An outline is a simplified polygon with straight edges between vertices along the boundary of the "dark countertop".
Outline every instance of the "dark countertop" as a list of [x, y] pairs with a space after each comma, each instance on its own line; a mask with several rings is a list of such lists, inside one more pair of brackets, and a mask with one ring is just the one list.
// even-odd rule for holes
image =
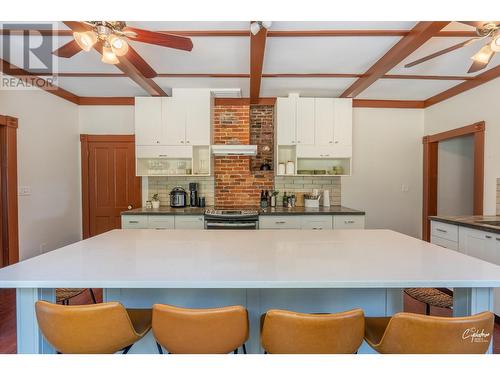
[[[286, 208], [280, 206], [275, 208], [268, 208], [264, 210], [259, 210], [259, 215], [364, 215], [364, 212], [341, 206], [321, 207], [317, 209], [307, 208], [302, 207]], [[153, 209], [139, 208], [121, 212], [122, 215], [203, 215], [207, 208], [214, 208], [208, 206], [204, 208], [194, 207], [176, 208], [172, 208], [168, 206], [162, 206], [158, 209]]]
[[334, 206], [326, 207], [321, 206], [318, 208], [307, 208], [303, 207], [285, 208], [280, 206], [273, 208], [268, 208], [260, 211], [260, 215], [365, 215], [365, 212], [356, 210], [342, 206], [336, 205], [338, 206]]
[[478, 221], [500, 221], [500, 216], [481, 216], [478, 215], [474, 216], [432, 216], [428, 218], [431, 220], [462, 226], [485, 231], [500, 234], [500, 226], [494, 226], [482, 223], [478, 223]]
[[160, 206], [160, 208], [156, 209], [139, 208], [125, 211], [121, 212], [121, 215], [203, 215], [206, 209], [211, 207], [203, 207], [205, 208], [195, 207], [173, 208], [169, 206]]

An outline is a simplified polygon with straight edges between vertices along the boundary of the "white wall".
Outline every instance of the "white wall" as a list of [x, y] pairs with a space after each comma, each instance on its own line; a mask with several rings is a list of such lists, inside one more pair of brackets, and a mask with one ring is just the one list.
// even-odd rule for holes
[[473, 197], [474, 175], [474, 136], [465, 136], [439, 142], [438, 147], [438, 171], [437, 214], [446, 216], [461, 215], [473, 215]]
[[[387, 228], [417, 237], [421, 237], [422, 189], [422, 143], [424, 114], [422, 109], [393, 109], [355, 108], [353, 116], [353, 176], [342, 178], [342, 205], [366, 211], [366, 227], [370, 229]], [[403, 193], [403, 185], [409, 189]]]
[[40, 90], [28, 91], [10, 91], [0, 90], [0, 114], [12, 116], [18, 118], [18, 185], [31, 187], [31, 196], [19, 196], [19, 216], [20, 258], [25, 259], [79, 240], [81, 236], [80, 184], [78, 114], [77, 105]]
[[484, 191], [484, 214], [489, 215], [494, 215], [496, 210], [496, 178], [500, 177], [500, 106], [499, 102], [500, 84], [500, 78], [487, 83], [449, 99], [443, 102], [430, 107], [425, 110], [425, 134], [433, 134], [467, 125], [484, 120], [486, 124], [485, 139], [485, 168]]
[[80, 133], [85, 134], [134, 134], [134, 106], [78, 106], [78, 113], [79, 123], [80, 129]]

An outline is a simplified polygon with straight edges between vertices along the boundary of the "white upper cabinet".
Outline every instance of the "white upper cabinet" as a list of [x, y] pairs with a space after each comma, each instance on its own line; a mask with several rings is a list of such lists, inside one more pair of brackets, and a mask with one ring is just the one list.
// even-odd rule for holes
[[335, 106], [334, 109], [334, 144], [342, 146], [352, 146], [352, 99], [348, 98], [340, 98], [338, 99], [334, 99]]
[[186, 113], [182, 99], [175, 97], [168, 97], [163, 99], [164, 124], [166, 132], [165, 141], [167, 145], [185, 145], [186, 131]]
[[210, 90], [199, 90], [193, 95], [189, 95], [184, 102], [186, 106], [186, 138], [185, 140], [187, 145], [211, 145], [211, 140], [212, 106], [213, 99]]
[[315, 98], [315, 124], [314, 128], [315, 132], [315, 140], [317, 145], [333, 145], [334, 141], [334, 127], [335, 111], [334, 112], [335, 105], [335, 99], [331, 98]]
[[277, 98], [276, 111], [277, 133], [277, 143], [280, 145], [294, 145], [296, 142], [296, 96], [291, 96], [286, 98], [280, 97]]
[[165, 144], [162, 116], [162, 102], [163, 98], [157, 97], [135, 97], [135, 129], [136, 145], [156, 145]]
[[298, 98], [297, 102], [296, 111], [296, 126], [297, 138], [296, 140], [298, 144], [302, 144], [309, 145], [315, 144], [315, 98]]

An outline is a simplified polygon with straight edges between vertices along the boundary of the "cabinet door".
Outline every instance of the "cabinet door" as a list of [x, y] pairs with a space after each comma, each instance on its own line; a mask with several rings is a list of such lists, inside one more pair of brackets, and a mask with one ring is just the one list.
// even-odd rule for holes
[[295, 109], [296, 100], [293, 98], [281, 98], [277, 97], [276, 110], [277, 136], [277, 141], [278, 145], [294, 145], [296, 141], [296, 107]]
[[162, 98], [152, 97], [135, 97], [135, 137], [137, 145], [155, 145], [162, 144]]
[[493, 263], [498, 263], [498, 258], [494, 246], [494, 234], [472, 229], [460, 227], [459, 231], [460, 235], [459, 244], [460, 251], [465, 254], [474, 257]]
[[365, 215], [335, 215], [333, 225], [335, 229], [365, 229]]
[[182, 216], [180, 215], [175, 217], [175, 229], [204, 229], [204, 221], [203, 216], [194, 215], [190, 215]]
[[305, 215], [301, 217], [301, 229], [324, 230], [333, 229], [333, 221], [331, 215]]
[[148, 228], [153, 229], [174, 229], [174, 216], [170, 215], [148, 215]]
[[297, 125], [297, 143], [302, 144], [310, 145], [315, 144], [315, 98], [298, 98], [297, 103], [297, 113], [296, 117]]
[[335, 106], [334, 107], [334, 144], [341, 146], [352, 146], [352, 99], [343, 99], [334, 99]]
[[148, 227], [148, 216], [146, 215], [122, 215], [121, 220], [122, 229], [144, 229]]
[[182, 98], [170, 97], [166, 98], [163, 98], [163, 109], [165, 125], [165, 142], [169, 145], [184, 145], [186, 136], [185, 132], [186, 126], [186, 112]]
[[182, 98], [186, 112], [186, 144], [191, 145], [210, 145], [211, 123], [211, 95], [210, 90], [200, 90], [187, 97]]
[[259, 217], [259, 229], [300, 229], [301, 226], [300, 217], [295, 215], [289, 215], [285, 216], [263, 216]]
[[330, 98], [315, 98], [315, 140], [317, 145], [332, 145], [334, 141], [334, 99]]

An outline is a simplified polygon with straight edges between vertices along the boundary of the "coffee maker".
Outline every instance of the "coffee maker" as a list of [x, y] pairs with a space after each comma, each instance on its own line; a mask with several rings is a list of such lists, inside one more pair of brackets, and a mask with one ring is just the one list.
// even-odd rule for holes
[[189, 183], [190, 201], [190, 206], [192, 207], [196, 207], [198, 204], [198, 193], [197, 191], [198, 187], [198, 183]]

